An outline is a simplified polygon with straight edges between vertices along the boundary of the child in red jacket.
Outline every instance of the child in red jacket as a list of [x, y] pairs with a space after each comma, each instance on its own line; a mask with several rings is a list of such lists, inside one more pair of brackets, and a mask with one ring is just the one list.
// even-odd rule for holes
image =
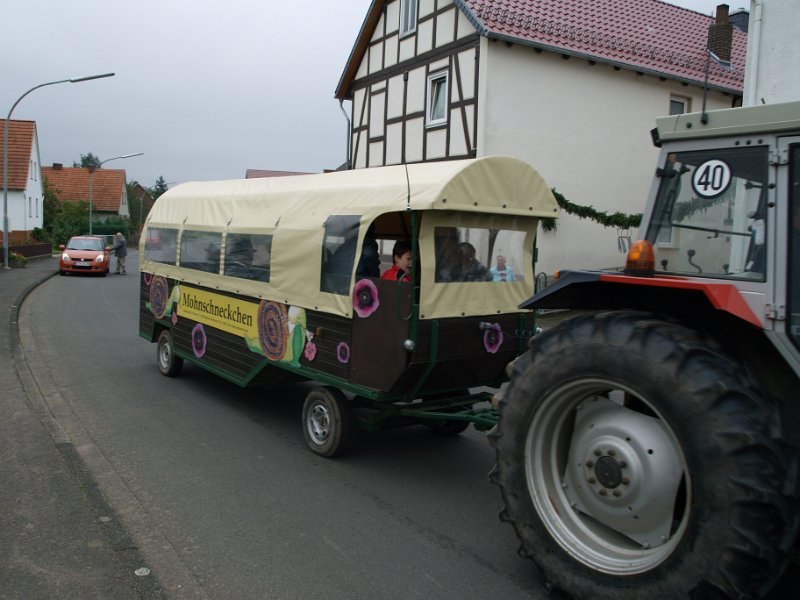
[[380, 276], [381, 278], [386, 279], [410, 282], [411, 278], [410, 274], [412, 258], [411, 247], [409, 243], [405, 241], [399, 241], [395, 243], [393, 250], [393, 259], [394, 265]]

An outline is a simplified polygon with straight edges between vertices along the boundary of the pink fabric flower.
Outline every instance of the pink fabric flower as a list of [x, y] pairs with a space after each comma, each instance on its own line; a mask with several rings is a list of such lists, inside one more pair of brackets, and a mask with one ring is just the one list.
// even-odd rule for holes
[[345, 342], [340, 342], [337, 346], [337, 358], [340, 363], [347, 364], [350, 359], [350, 350], [349, 345]]
[[193, 327], [191, 341], [192, 339], [192, 348], [196, 357], [200, 358], [205, 354], [207, 342], [207, 338], [202, 324], [198, 323]]
[[353, 292], [353, 306], [356, 313], [359, 317], [364, 318], [368, 317], [374, 313], [379, 307], [379, 297], [378, 290], [374, 283], [368, 279], [361, 279], [355, 284]]
[[493, 323], [484, 333], [483, 341], [485, 350], [489, 353], [495, 354], [499, 349], [503, 342], [503, 333], [499, 323]]
[[315, 343], [308, 341], [305, 346], [304, 353], [305, 358], [309, 361], [313, 361], [316, 355], [317, 349]]

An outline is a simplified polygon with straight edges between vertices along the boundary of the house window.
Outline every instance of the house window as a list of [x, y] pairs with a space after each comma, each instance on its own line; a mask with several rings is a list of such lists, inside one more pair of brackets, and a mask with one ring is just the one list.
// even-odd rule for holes
[[669, 115], [677, 115], [686, 113], [690, 111], [690, 105], [689, 100], [690, 99], [676, 96], [671, 96], [670, 99]]
[[417, 21], [417, 4], [418, 0], [400, 0], [401, 4], [400, 9], [400, 35], [405, 36], [415, 32]]
[[432, 126], [447, 123], [448, 90], [448, 76], [446, 71], [434, 74], [428, 76], [428, 98], [427, 125]]

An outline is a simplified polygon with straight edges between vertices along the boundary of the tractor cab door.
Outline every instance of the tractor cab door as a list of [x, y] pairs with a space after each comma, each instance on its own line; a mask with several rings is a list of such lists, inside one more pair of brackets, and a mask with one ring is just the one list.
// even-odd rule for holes
[[786, 264], [778, 266], [785, 273], [786, 321], [789, 336], [796, 349], [800, 349], [800, 138], [790, 138], [782, 141], [779, 148], [781, 159], [786, 157], [788, 164], [788, 168], [784, 178], [787, 201], [786, 251], [779, 254], [785, 257]]

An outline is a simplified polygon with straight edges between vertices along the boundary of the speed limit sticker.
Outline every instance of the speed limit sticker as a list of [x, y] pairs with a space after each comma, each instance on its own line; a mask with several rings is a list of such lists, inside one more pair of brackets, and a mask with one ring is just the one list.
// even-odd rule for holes
[[705, 198], [713, 198], [720, 195], [726, 191], [731, 181], [731, 173], [730, 168], [727, 163], [717, 159], [712, 159], [703, 163], [695, 169], [692, 178], [692, 183], [694, 191], [699, 195]]

